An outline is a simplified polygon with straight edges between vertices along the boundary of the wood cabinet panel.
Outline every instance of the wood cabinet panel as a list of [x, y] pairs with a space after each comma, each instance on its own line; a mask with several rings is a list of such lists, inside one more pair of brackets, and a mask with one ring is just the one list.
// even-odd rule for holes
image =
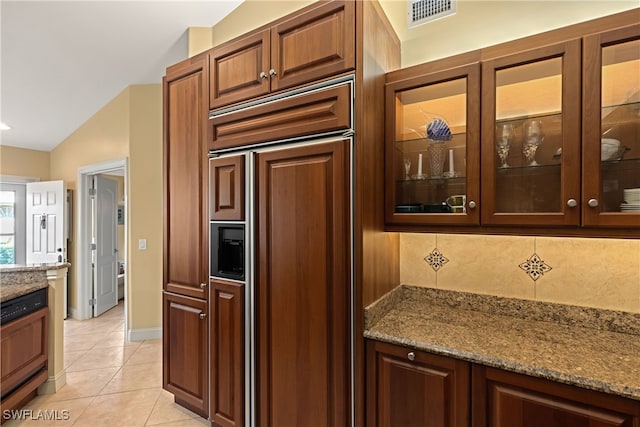
[[271, 79], [271, 90], [273, 91], [324, 78], [355, 67], [355, 33], [354, 29], [355, 15], [355, 1], [333, 1], [280, 23], [271, 28], [271, 67], [276, 73]]
[[214, 426], [225, 427], [244, 427], [244, 371], [245, 367], [244, 346], [244, 284], [217, 280], [211, 280], [210, 319], [211, 388], [210, 403], [210, 414]]
[[[46, 369], [48, 356], [48, 338], [49, 334], [48, 323], [49, 319], [48, 308], [44, 308], [3, 325], [1, 329], [0, 387], [3, 399], [24, 381], [41, 370]], [[10, 409], [3, 406], [3, 409]]]
[[220, 116], [216, 116], [211, 119], [212, 135], [211, 149], [217, 150], [263, 142], [272, 141], [346, 129], [351, 128], [351, 112], [350, 105], [351, 87], [347, 83], [340, 86], [272, 102], [236, 112]]
[[480, 366], [473, 367], [473, 427], [535, 427], [539, 426], [552, 427], [634, 427], [640, 423], [640, 402], [578, 388], [545, 380]]
[[208, 109], [205, 95], [208, 87], [206, 57], [200, 57], [180, 64], [168, 70], [164, 83], [165, 120], [164, 139], [164, 284], [165, 290], [204, 299], [206, 298], [205, 289], [200, 284], [206, 284], [208, 274], [208, 212], [206, 182], [208, 163], [205, 134]]
[[[640, 188], [640, 117], [637, 112], [640, 108], [640, 99], [636, 88], [630, 89], [639, 80], [637, 70], [639, 58], [638, 47], [640, 40], [640, 23], [609, 31], [585, 36], [583, 44], [583, 128], [582, 139], [583, 223], [588, 226], [630, 228], [640, 228], [640, 213], [619, 212], [621, 204], [624, 200], [624, 188]], [[605, 137], [617, 139], [628, 150], [619, 161], [601, 162], [601, 139]], [[605, 76], [605, 68], [620, 68], [626, 61], [629, 65], [635, 63], [635, 80], [618, 75], [611, 71]], [[610, 92], [602, 87], [603, 81], [619, 81], [609, 86], [610, 91], [616, 85], [618, 90], [623, 93], [624, 100], [612, 103], [612, 99], [604, 100], [603, 93], [611, 97]], [[619, 57], [618, 64], [608, 62], [602, 50], [614, 48], [617, 44], [621, 50], [615, 54]], [[589, 204], [590, 199], [599, 201], [594, 207]]]
[[311, 427], [349, 426], [351, 380], [350, 375], [349, 325], [351, 298], [349, 263], [350, 234], [349, 229], [349, 144], [348, 139], [314, 145], [285, 149], [257, 154], [256, 273], [257, 381], [258, 385], [257, 422], [260, 427], [273, 427], [292, 425]]
[[[267, 74], [270, 68], [270, 30], [266, 29], [255, 32], [233, 41], [224, 44], [212, 50], [209, 57], [210, 69], [210, 108], [214, 109], [227, 104], [241, 100], [257, 97], [268, 93], [270, 89], [270, 83]], [[260, 73], [264, 73], [262, 78]]]
[[209, 160], [209, 188], [210, 216], [211, 220], [244, 220], [244, 156], [232, 156], [230, 157], [216, 158]]
[[470, 370], [469, 363], [450, 358], [434, 355], [375, 341], [367, 341], [367, 365], [368, 369], [367, 402], [368, 407], [367, 426], [372, 427], [437, 427], [442, 426], [459, 427], [469, 427], [470, 404], [469, 400], [470, 380]]
[[208, 333], [206, 301], [163, 291], [163, 387], [175, 395], [176, 402], [205, 417], [208, 416]]
[[322, 79], [355, 68], [355, 2], [339, 0], [314, 4], [240, 38], [232, 40], [212, 49], [209, 62], [211, 71], [209, 101], [210, 108], [214, 109], [238, 102], [258, 98], [269, 93]]

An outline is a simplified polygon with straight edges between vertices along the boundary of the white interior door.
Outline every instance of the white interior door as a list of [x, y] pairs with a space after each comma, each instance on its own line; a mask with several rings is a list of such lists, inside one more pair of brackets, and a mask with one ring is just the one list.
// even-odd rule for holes
[[118, 185], [117, 181], [97, 175], [94, 178], [95, 200], [95, 236], [94, 271], [94, 318], [113, 307], [117, 305], [117, 217]]
[[26, 214], [27, 218], [26, 241], [26, 264], [60, 262], [66, 259], [66, 240], [64, 212], [66, 197], [66, 192], [64, 182], [60, 181], [26, 183]]

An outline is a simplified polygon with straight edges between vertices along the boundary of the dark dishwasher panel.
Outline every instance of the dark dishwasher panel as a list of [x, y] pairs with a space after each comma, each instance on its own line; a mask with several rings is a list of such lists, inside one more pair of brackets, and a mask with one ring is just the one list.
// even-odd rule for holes
[[217, 223], [211, 223], [211, 247], [210, 274], [211, 276], [237, 280], [244, 280], [245, 276], [245, 237], [243, 224]]

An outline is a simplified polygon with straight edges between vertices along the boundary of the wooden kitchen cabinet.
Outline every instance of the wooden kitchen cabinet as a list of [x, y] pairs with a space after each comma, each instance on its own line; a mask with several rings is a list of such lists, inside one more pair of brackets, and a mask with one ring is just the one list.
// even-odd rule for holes
[[228, 157], [209, 159], [209, 193], [210, 211], [209, 216], [211, 220], [236, 220], [240, 221], [244, 219], [244, 202], [245, 198], [244, 189], [244, 156], [230, 156]]
[[[386, 124], [386, 167], [385, 216], [387, 224], [479, 224], [480, 176], [480, 124], [479, 120], [480, 78], [480, 65], [476, 63], [447, 69], [416, 67], [410, 73], [412, 77], [406, 78], [407, 70], [388, 74], [385, 88], [387, 117]], [[427, 128], [430, 123], [437, 119], [445, 120], [451, 131], [451, 137], [438, 140], [428, 139]]]
[[208, 86], [208, 64], [205, 55], [201, 55], [168, 68], [163, 84], [164, 96], [164, 149], [163, 153], [164, 169], [164, 208], [163, 241], [164, 247], [163, 278], [164, 290], [205, 300], [207, 297], [206, 288], [208, 281], [209, 260], [208, 235], [209, 231], [207, 173], [208, 175], [207, 132], [208, 104], [207, 100]]
[[470, 427], [470, 364], [463, 361], [422, 352], [390, 344], [369, 340], [367, 344], [367, 427]]
[[334, 133], [341, 130], [349, 130], [352, 126], [352, 116], [351, 99], [353, 92], [353, 85], [348, 83], [340, 83], [333, 86], [307, 93], [302, 93], [282, 99], [269, 100], [256, 106], [220, 115], [213, 114], [209, 120], [211, 128], [211, 138], [209, 146], [211, 150], [220, 150], [260, 143], [298, 138], [314, 134], [329, 133]]
[[482, 195], [482, 223], [487, 224], [514, 225], [580, 225], [580, 219], [580, 82], [580, 39], [570, 41], [484, 61], [482, 65]]
[[207, 305], [206, 301], [199, 299], [167, 292], [163, 292], [163, 388], [174, 394], [176, 402], [204, 417], [208, 417], [208, 398], [209, 394], [208, 377], [208, 334]]
[[[637, 22], [637, 10], [614, 15], [388, 73], [386, 100], [386, 193], [385, 224], [390, 231], [460, 231], [465, 224], [464, 232], [489, 233], [621, 237], [638, 236], [640, 232], [640, 94], [640, 26]], [[424, 160], [429, 157], [424, 126], [435, 117], [442, 118], [449, 123], [453, 135], [452, 142], [459, 140], [457, 112], [463, 111], [461, 94], [452, 97], [440, 86], [446, 82], [438, 73], [454, 72], [477, 62], [481, 65], [480, 106], [474, 109], [467, 99], [466, 136], [466, 179], [456, 173], [432, 178]], [[446, 200], [457, 192], [465, 195], [465, 216], [452, 214]], [[479, 163], [475, 165], [472, 133], [469, 129], [474, 120], [480, 121]], [[423, 176], [416, 172], [416, 158], [422, 152]], [[476, 217], [469, 217], [471, 201], [476, 205]], [[469, 85], [468, 99], [474, 97], [473, 86]], [[425, 117], [422, 123], [412, 117]], [[460, 157], [454, 155], [456, 166]], [[432, 213], [440, 209], [447, 213]]]
[[[0, 399], [0, 406], [3, 411], [18, 409], [31, 398], [35, 397], [38, 387], [46, 381], [48, 377], [47, 365], [48, 359], [49, 321], [49, 309], [45, 307], [39, 310], [2, 325], [0, 332], [1, 339], [0, 360], [0, 388], [2, 395]], [[4, 421], [4, 416], [0, 418]]]
[[[589, 226], [610, 227], [640, 227], [640, 23], [630, 26], [586, 36], [583, 43], [583, 131], [582, 135], [583, 165], [582, 169], [583, 191], [583, 223]], [[612, 147], [610, 157], [601, 146], [603, 139], [620, 143], [619, 149]]]
[[352, 356], [349, 348], [350, 330], [350, 259], [349, 182], [350, 158], [349, 139], [338, 139], [332, 142], [260, 152], [256, 156], [256, 298], [257, 370], [257, 426], [274, 427], [293, 425], [311, 427], [346, 427], [350, 425], [351, 391], [350, 361]]
[[[210, 108], [214, 109], [241, 101], [257, 98], [266, 94], [317, 80], [355, 68], [355, 3], [351, 1], [332, 1], [313, 6], [234, 40], [225, 43], [212, 49], [209, 56], [210, 68]], [[267, 3], [256, 7], [268, 7]]]
[[245, 389], [244, 384], [245, 380], [244, 327], [244, 283], [216, 280], [210, 282], [211, 291], [210, 308], [210, 343], [211, 367], [210, 416], [214, 427], [244, 427], [245, 409], [244, 405]]
[[473, 365], [473, 388], [472, 399], [473, 427], [536, 427], [540, 426], [551, 427], [637, 427], [640, 422], [640, 402], [550, 381], [486, 367]]

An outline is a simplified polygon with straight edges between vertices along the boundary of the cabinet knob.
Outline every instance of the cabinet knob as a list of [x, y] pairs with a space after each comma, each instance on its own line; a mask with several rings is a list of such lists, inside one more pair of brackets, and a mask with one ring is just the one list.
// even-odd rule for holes
[[201, 289], [206, 289], [207, 285], [206, 283], [201, 283], [200, 286]]
[[472, 209], [476, 208], [477, 205], [475, 201], [472, 200], [468, 202], [468, 206], [471, 210]]
[[206, 313], [202, 312], [199, 314], [199, 318], [202, 320], [204, 320], [206, 317]]
[[577, 206], [577, 201], [574, 199], [572, 198], [567, 201], [567, 206], [572, 208]]
[[259, 75], [260, 79], [262, 79], [263, 80], [267, 78], [267, 74], [263, 71], [262, 72], [261, 71]]
[[409, 352], [407, 355], [408, 360], [413, 361], [415, 360], [415, 353], [413, 352]]
[[276, 69], [270, 69], [269, 71], [269, 75], [272, 77], [276, 76], [277, 74], [275, 70]]
[[588, 203], [588, 206], [594, 208], [598, 206], [599, 204], [598, 200], [593, 198], [591, 199], [589, 199], [587, 203]]

